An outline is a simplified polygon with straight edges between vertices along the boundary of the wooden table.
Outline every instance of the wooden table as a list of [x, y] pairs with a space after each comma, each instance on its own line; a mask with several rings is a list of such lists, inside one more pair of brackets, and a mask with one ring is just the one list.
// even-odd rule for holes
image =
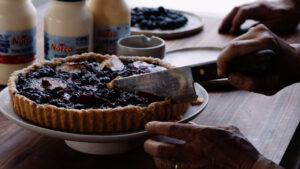
[[[241, 130], [262, 154], [277, 163], [281, 161], [300, 121], [300, 84], [295, 84], [284, 89], [274, 96], [270, 97], [240, 90], [227, 91], [209, 92], [210, 100], [207, 108], [193, 121], [199, 124], [206, 125], [237, 125]], [[128, 168], [133, 169], [137, 168], [150, 169], [155, 168], [152, 158], [145, 153], [141, 147], [131, 152], [125, 154], [110, 156], [96, 156], [84, 154], [74, 151], [67, 147], [62, 140], [46, 137], [24, 129], [11, 122], [0, 114], [0, 169], [53, 169], [106, 168], [119, 169]], [[234, 37], [229, 35], [221, 35], [217, 33], [217, 29], [222, 19], [208, 17], [204, 17], [205, 27], [201, 33], [181, 39], [167, 41], [167, 51], [171, 50], [186, 47], [210, 46], [217, 47], [223, 47]], [[40, 26], [38, 33], [38, 54], [42, 57], [43, 39], [42, 26]], [[283, 37], [290, 42], [300, 42], [300, 31]]]

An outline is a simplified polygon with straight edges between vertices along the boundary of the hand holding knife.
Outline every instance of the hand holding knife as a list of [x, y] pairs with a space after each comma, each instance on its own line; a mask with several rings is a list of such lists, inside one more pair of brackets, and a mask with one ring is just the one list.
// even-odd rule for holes
[[[170, 69], [163, 71], [133, 76], [114, 80], [113, 86], [126, 91], [135, 92], [142, 92], [151, 94], [163, 97], [167, 97], [171, 98], [175, 102], [179, 103], [190, 102], [196, 100], [197, 96], [194, 87], [194, 82], [198, 82], [212, 80], [221, 79], [226, 77], [219, 77], [217, 73], [217, 64], [215, 60], [208, 62]], [[231, 63], [229, 67], [229, 72], [236, 72], [244, 74], [250, 76], [258, 76], [269, 73], [272, 68], [273, 60], [277, 55], [271, 50], [263, 50], [245, 56], [234, 59]]]

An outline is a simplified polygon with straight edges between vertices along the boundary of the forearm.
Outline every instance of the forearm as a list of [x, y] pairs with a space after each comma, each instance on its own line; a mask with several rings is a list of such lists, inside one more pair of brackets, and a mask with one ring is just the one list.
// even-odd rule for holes
[[300, 16], [300, 0], [280, 0], [283, 2], [287, 5], [292, 7], [299, 16]]
[[284, 168], [276, 164], [270, 160], [269, 160], [266, 158], [262, 156], [262, 157], [259, 158], [255, 163], [252, 168], [253, 169], [284, 169]]
[[300, 0], [292, 0], [292, 1], [298, 8], [300, 5]]
[[299, 7], [300, 5], [300, 0], [281, 0], [287, 4], [292, 5], [294, 5], [295, 7]]
[[294, 74], [296, 75], [293, 77], [297, 78], [295, 80], [295, 82], [300, 82], [300, 67], [299, 69], [300, 65], [300, 43], [296, 43], [298, 44], [290, 44], [295, 50], [296, 51], [296, 55], [291, 58], [291, 63], [290, 61], [291, 67], [295, 68], [293, 69], [292, 69]]
[[295, 7], [296, 10], [298, 14], [299, 11], [300, 13], [300, 0], [282, 0], [285, 2], [288, 4], [289, 4]]

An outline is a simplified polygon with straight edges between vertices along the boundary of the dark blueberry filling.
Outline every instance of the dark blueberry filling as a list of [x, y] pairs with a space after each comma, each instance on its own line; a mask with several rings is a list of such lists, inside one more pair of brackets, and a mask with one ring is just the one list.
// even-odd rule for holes
[[133, 8], [131, 11], [131, 26], [136, 26], [142, 29], [148, 29], [150, 30], [155, 29], [170, 30], [179, 28], [185, 25], [188, 21], [187, 17], [180, 13], [176, 11], [166, 9], [163, 7], [160, 7], [156, 8]]
[[[34, 71], [26, 74], [20, 74], [16, 82], [16, 86], [18, 93], [34, 101], [38, 104], [50, 104], [59, 107], [81, 109], [98, 109], [115, 108], [121, 106], [133, 105], [142, 106], [146, 106], [153, 102], [165, 100], [162, 98], [145, 94], [136, 94], [130, 93], [116, 89], [111, 89], [106, 87], [106, 84], [119, 76], [126, 77], [135, 74], [147, 73], [150, 71], [149, 67], [143, 66], [136, 68], [133, 60], [129, 60], [124, 63], [124, 69], [117, 71], [113, 71], [109, 68], [105, 67], [102, 69], [99, 68], [99, 64], [93, 60], [84, 61], [78, 62], [81, 66], [81, 69], [76, 71], [66, 71], [45, 65], [38, 68]], [[150, 64], [150, 68], [155, 68], [159, 67], [157, 63], [154, 62]]]

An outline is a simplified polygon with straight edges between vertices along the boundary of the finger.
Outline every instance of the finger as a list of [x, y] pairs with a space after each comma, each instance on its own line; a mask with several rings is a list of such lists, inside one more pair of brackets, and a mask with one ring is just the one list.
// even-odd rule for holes
[[257, 24], [251, 27], [247, 33], [237, 37], [231, 41], [245, 40], [256, 39], [257, 39], [261, 36], [262, 32], [267, 32], [273, 35], [271, 31], [264, 25], [260, 23], [257, 23]]
[[267, 44], [261, 44], [261, 42], [259, 40], [255, 39], [251, 39], [249, 40], [239, 40], [231, 42], [227, 47], [225, 47], [218, 57], [217, 61], [218, 69], [218, 75], [221, 76], [225, 76], [227, 73], [229, 63], [235, 58], [239, 56], [242, 56], [259, 50], [266, 49], [269, 47], [265, 45]]
[[250, 28], [248, 32], [239, 36], [232, 40], [232, 41], [245, 40], [249, 40], [257, 38], [257, 33], [253, 33], [249, 31], [253, 28]]
[[228, 131], [232, 133], [234, 133], [242, 137], [244, 137], [244, 136], [241, 132], [238, 127], [231, 125], [229, 126], [217, 126], [217, 128], [222, 129]]
[[[261, 21], [261, 24], [265, 25], [267, 27], [274, 32], [279, 33], [289, 32], [294, 30], [296, 29], [299, 22], [298, 22], [299, 20], [293, 15], [285, 14], [287, 15], [280, 15], [271, 17], [273, 18], [266, 19]], [[286, 24], [287, 23], [289, 24]]]
[[[282, 53], [281, 52], [280, 39], [266, 28], [266, 27], [260, 24], [254, 28], [251, 28], [250, 32], [246, 34], [248, 35], [243, 36], [244, 40], [242, 40], [236, 39], [229, 43], [222, 51], [219, 56], [217, 61], [218, 67], [218, 75], [221, 76], [225, 76], [228, 72], [227, 73], [229, 63], [235, 58], [238, 57], [259, 51], [260, 50], [270, 49], [274, 51], [278, 54]], [[251, 36], [255, 37], [251, 39], [247, 39], [247, 38], [251, 38]], [[245, 37], [248, 36], [249, 34], [249, 37]]]
[[224, 136], [224, 134], [227, 135], [219, 129], [215, 127], [195, 125], [186, 124], [182, 124], [169, 122], [150, 122], [145, 126], [146, 130], [153, 134], [163, 135], [168, 137], [175, 138], [186, 141], [188, 143], [184, 144], [186, 145], [196, 139], [199, 141], [199, 144], [206, 145], [210, 143], [211, 139], [217, 138], [221, 136], [220, 135]]
[[[283, 24], [281, 23], [283, 19], [278, 17], [279, 18], [274, 18], [276, 19], [262, 21], [261, 24], [265, 25], [265, 26], [271, 30], [276, 33], [279, 33], [290, 32], [296, 29], [298, 24], [298, 22], [294, 22], [294, 24], [292, 21], [287, 24]], [[287, 20], [288, 20], [288, 18], [284, 18]]]
[[202, 127], [188, 124], [183, 124], [171, 122], [150, 122], [146, 124], [145, 129], [149, 132], [153, 134], [162, 135], [174, 138], [183, 140], [188, 142], [193, 140], [193, 138], [197, 133], [197, 131]]
[[254, 91], [256, 87], [256, 83], [254, 79], [254, 78], [246, 76], [242, 74], [238, 73], [231, 73], [230, 75], [229, 73], [228, 79], [229, 83], [234, 86], [240, 89], [250, 91]]
[[188, 124], [195, 125], [195, 126], [199, 126], [197, 123], [190, 121], [189, 120]]
[[228, 33], [231, 27], [232, 23], [232, 21], [237, 12], [238, 12], [239, 8], [240, 7], [235, 7], [223, 20], [220, 27], [219, 28], [219, 32], [222, 33]]
[[281, 28], [283, 27], [277, 24], [279, 23], [273, 20], [265, 20], [267, 21], [263, 21], [259, 24], [262, 24], [269, 28], [270, 29], [275, 32], [280, 32], [280, 28]]
[[183, 145], [178, 145], [161, 142], [156, 141], [151, 139], [149, 139], [145, 141], [144, 146], [145, 151], [149, 154], [155, 157], [166, 158], [179, 159], [183, 158], [182, 154], [185, 153], [181, 150], [183, 150]]
[[[209, 165], [206, 163], [201, 162], [203, 161], [188, 162], [190, 161], [178, 161], [176, 162], [175, 160], [160, 158], [154, 158], [154, 161], [158, 169], [176, 169], [174, 168], [181, 169], [201, 169], [206, 167]], [[177, 167], [174, 166], [177, 165]]]
[[231, 30], [233, 20], [237, 14], [240, 9], [243, 8], [247, 8], [247, 6], [252, 6], [256, 4], [254, 3], [250, 4], [245, 4], [238, 7], [233, 8], [229, 14], [224, 18], [219, 28], [219, 32], [222, 33], [229, 33], [230, 28]]
[[175, 167], [176, 162], [172, 160], [168, 159], [159, 158], [155, 157], [154, 160], [155, 163], [158, 169], [174, 169]]
[[241, 89], [249, 91], [251, 91], [264, 94], [267, 95], [272, 95], [274, 94], [281, 89], [280, 85], [280, 81], [279, 77], [275, 75], [264, 77], [251, 77], [238, 73], [231, 73], [228, 77], [229, 83], [238, 88]]
[[229, 29], [229, 33], [233, 34], [234, 33], [240, 30], [240, 26], [248, 19], [262, 20], [262, 19], [265, 14], [263, 13], [261, 13], [261, 9], [259, 5], [255, 4], [253, 4], [251, 5], [245, 6], [240, 8], [238, 12], [236, 14], [232, 21], [232, 25], [230, 31]]

